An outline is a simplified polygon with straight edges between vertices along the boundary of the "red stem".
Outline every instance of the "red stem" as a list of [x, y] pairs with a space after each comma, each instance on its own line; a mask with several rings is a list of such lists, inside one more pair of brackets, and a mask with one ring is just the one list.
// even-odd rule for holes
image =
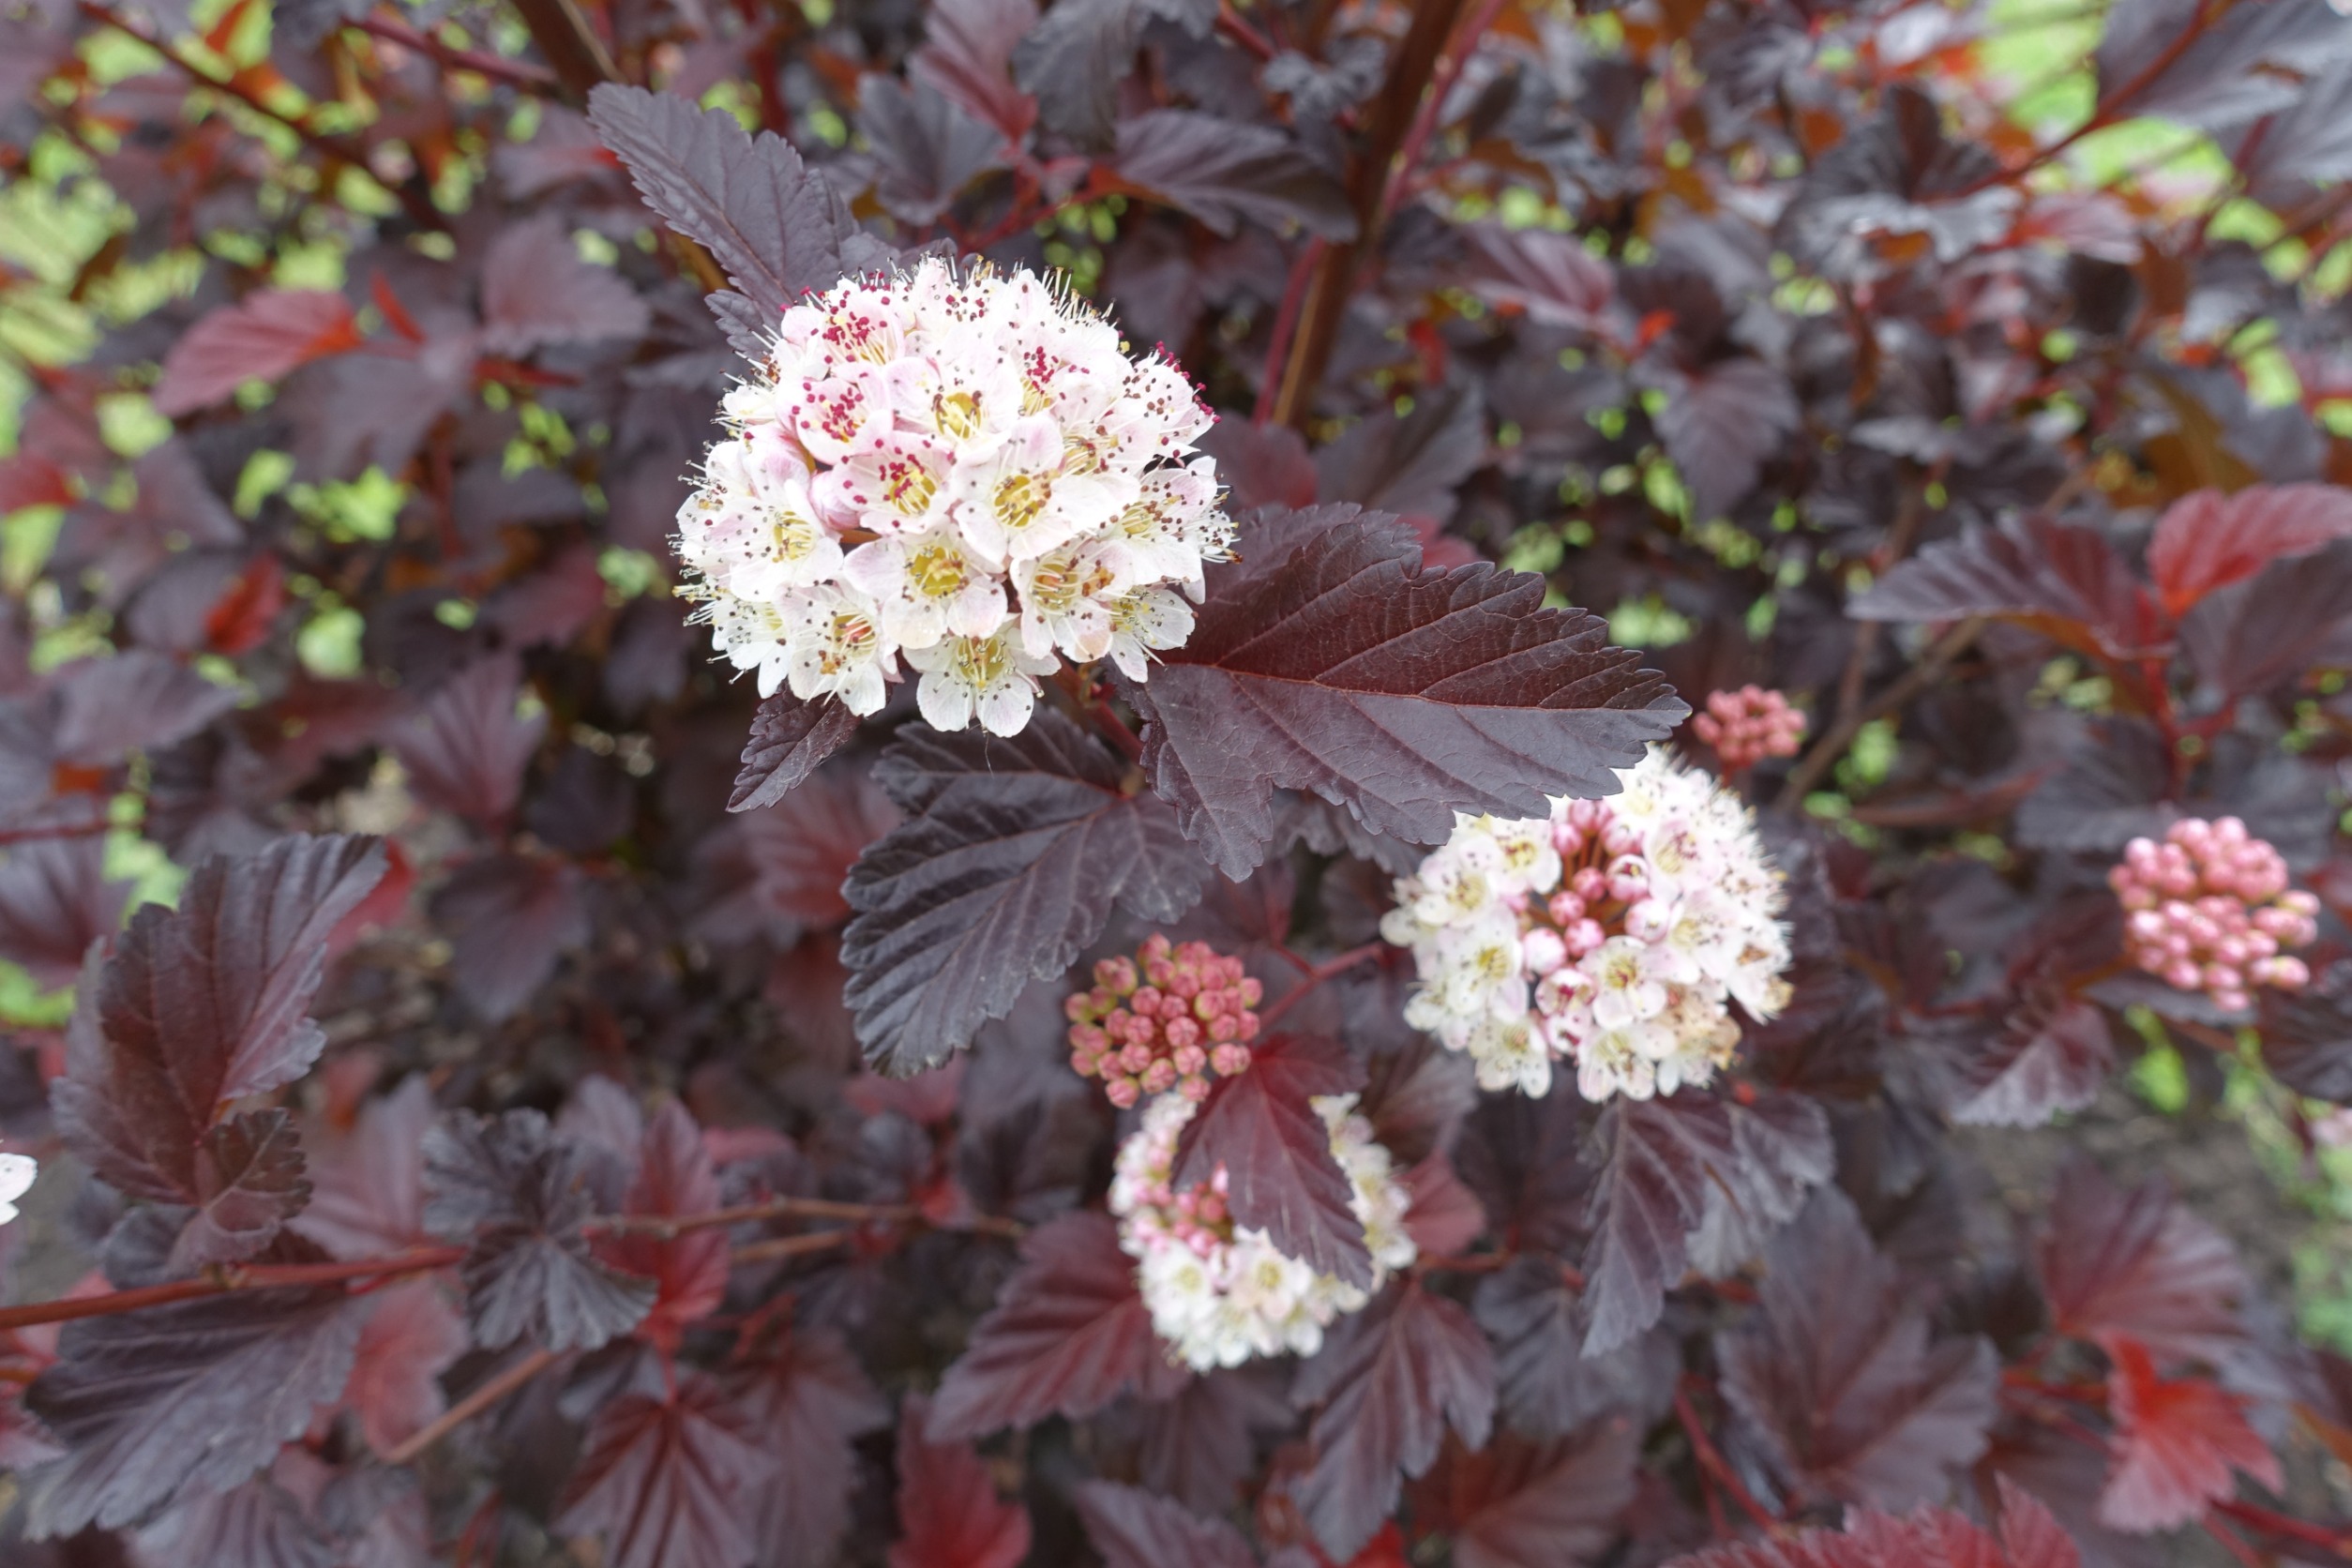
[[2254, 1531], [2289, 1538], [2329, 1552], [2344, 1560], [2352, 1560], [2352, 1528], [2329, 1526], [2292, 1517], [2256, 1504], [2232, 1500], [2223, 1500], [2213, 1503], [2213, 1511]]
[[0, 1334], [43, 1324], [116, 1314], [209, 1296], [262, 1289], [324, 1284], [431, 1270], [456, 1264], [466, 1255], [463, 1246], [429, 1247], [383, 1258], [314, 1264], [253, 1265], [227, 1268], [188, 1279], [83, 1297], [0, 1308]]
[[1419, 107], [1389, 173], [1380, 201], [1379, 228], [1383, 227], [1402, 195], [1411, 184], [1413, 173], [1438, 124], [1443, 106], [1476, 51], [1478, 42], [1503, 8], [1503, 0], [1485, 0], [1460, 25], [1456, 46], [1441, 60], [1427, 95]]
[[1304, 245], [1289, 272], [1273, 325], [1259, 389], [1253, 410], [1253, 423], [1263, 426], [1271, 421], [1286, 362], [1295, 336], [1307, 286], [1327, 248], [1323, 239], [1311, 237]]
[[558, 85], [554, 73], [534, 63], [448, 45], [394, 17], [366, 17], [349, 24], [365, 33], [429, 56], [446, 68], [464, 70], [529, 90], [550, 90]]
[[1675, 1410], [1702, 1469], [1715, 1479], [1759, 1528], [1770, 1533], [1777, 1531], [1783, 1521], [1764, 1508], [1727, 1464], [1704, 1429], [1685, 1390], [1678, 1389], [1675, 1395]]
[[97, 836], [108, 832], [113, 824], [101, 817], [90, 822], [67, 825], [47, 825], [0, 832], [0, 846], [52, 839]]
[[1298, 1002], [1331, 978], [1383, 952], [1387, 944], [1380, 942], [1374, 942], [1350, 950], [1307, 971], [1299, 985], [1273, 1003], [1260, 1016], [1260, 1034], [1271, 1033], [1274, 1024]]

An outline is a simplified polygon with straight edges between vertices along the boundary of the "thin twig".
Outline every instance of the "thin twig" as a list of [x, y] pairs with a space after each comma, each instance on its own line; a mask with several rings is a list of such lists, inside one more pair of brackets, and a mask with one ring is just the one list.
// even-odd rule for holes
[[1678, 1389], [1674, 1397], [1675, 1410], [1702, 1469], [1714, 1478], [1758, 1527], [1770, 1533], [1776, 1532], [1784, 1522], [1762, 1505], [1724, 1458], [1704, 1429], [1685, 1390]]
[[543, 92], [558, 85], [554, 73], [537, 64], [449, 45], [395, 17], [363, 17], [349, 24], [375, 38], [427, 55], [445, 68], [467, 71], [519, 87]]
[[1924, 689], [1975, 641], [1986, 624], [1983, 618], [1970, 618], [1951, 628], [1929, 651], [1923, 658], [1877, 696], [1851, 712], [1841, 714], [1836, 723], [1799, 760], [1773, 803], [1780, 809], [1795, 809], [1868, 723], [1901, 707]]
[[846, 1244], [853, 1237], [854, 1231], [841, 1229], [775, 1238], [745, 1244], [732, 1250], [730, 1260], [739, 1265], [776, 1260], [827, 1251]]
[[1266, 1032], [1299, 1001], [1333, 977], [1381, 954], [1387, 945], [1381, 942], [1373, 942], [1352, 949], [1309, 970], [1297, 986], [1274, 1002], [1260, 1016], [1260, 1031]]
[[465, 1248], [445, 1245], [379, 1258], [344, 1262], [234, 1266], [184, 1280], [0, 1309], [0, 1333], [44, 1324], [115, 1314], [216, 1295], [266, 1289], [336, 1283], [428, 1271], [452, 1265], [465, 1257]]
[[554, 1362], [557, 1353], [542, 1349], [531, 1353], [471, 1391], [454, 1406], [381, 1456], [387, 1465], [406, 1465], [460, 1425], [515, 1392]]
[[783, 1197], [727, 1208], [682, 1215], [611, 1215], [590, 1220], [584, 1229], [604, 1234], [645, 1236], [665, 1241], [701, 1229], [781, 1218], [822, 1218], [865, 1223], [902, 1223], [921, 1217], [918, 1209], [907, 1204], [875, 1204], [794, 1197]]

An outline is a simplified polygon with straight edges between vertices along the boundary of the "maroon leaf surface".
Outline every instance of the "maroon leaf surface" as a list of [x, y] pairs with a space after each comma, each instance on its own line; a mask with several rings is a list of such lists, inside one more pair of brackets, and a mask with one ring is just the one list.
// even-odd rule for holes
[[1420, 1476], [1435, 1462], [1448, 1428], [1470, 1449], [1484, 1447], [1490, 1430], [1496, 1396], [1495, 1365], [1486, 1340], [1464, 1310], [1412, 1280], [1392, 1289], [1360, 1313], [1335, 1325], [1322, 1351], [1302, 1369], [1293, 1395], [1297, 1403], [1323, 1403], [1311, 1430], [1314, 1466], [1298, 1488], [1299, 1502], [1322, 1548], [1334, 1560], [1346, 1561], [1368, 1541], [1395, 1508], [1403, 1476]]
[[774, 805], [807, 777], [855, 732], [859, 719], [848, 708], [829, 697], [805, 702], [785, 689], [763, 701], [757, 713], [729, 803], [730, 811], [746, 811]]
[[510, 656], [482, 660], [445, 683], [416, 713], [395, 728], [390, 739], [415, 792], [430, 804], [489, 825], [505, 819], [516, 804], [524, 771], [547, 727], [543, 713], [522, 717], [518, 707], [522, 677], [520, 662]]
[[300, 1140], [289, 1114], [280, 1108], [241, 1113], [210, 1129], [198, 1143], [194, 1167], [197, 1204], [173, 1247], [172, 1265], [175, 1274], [232, 1261], [257, 1253], [305, 1206], [310, 1194]]
[[2202, 1378], [2160, 1379], [2147, 1349], [2130, 1338], [2110, 1338], [2109, 1404], [2117, 1423], [2115, 1461], [2099, 1503], [2099, 1521], [2115, 1530], [2138, 1532], [2175, 1529], [2202, 1517], [2210, 1503], [2235, 1495], [2233, 1470], [2241, 1470], [2276, 1493], [2285, 1485], [2279, 1459], [2247, 1422], [2244, 1399]]
[[41, 839], [13, 847], [0, 865], [0, 957], [22, 966], [44, 988], [59, 988], [73, 982], [91, 942], [115, 932], [131, 884], [105, 876], [105, 837], [95, 834], [68, 838]]
[[1279, 231], [1294, 224], [1331, 241], [1353, 239], [1358, 225], [1344, 187], [1289, 136], [1274, 126], [1237, 122], [1189, 110], [1155, 109], [1120, 122], [1112, 162], [1120, 183], [1133, 192], [1187, 211], [1217, 234], [1231, 235], [1243, 219], [1251, 219]]
[[1716, 519], [1753, 490], [1763, 463], [1802, 423], [1802, 413], [1787, 375], [1758, 359], [1729, 359], [1693, 373], [1672, 377], [1666, 384], [1665, 405], [1655, 419], [1660, 436], [1690, 490], [1693, 520]]
[[307, 290], [260, 290], [235, 304], [210, 311], [173, 345], [153, 395], [157, 412], [173, 419], [231, 397], [247, 381], [277, 382], [305, 363], [351, 349], [361, 341], [352, 305], [341, 294]]
[[674, 230], [706, 248], [740, 294], [723, 316], [743, 353], [764, 353], [757, 335], [744, 330], [751, 323], [772, 324], [807, 290], [825, 288], [842, 275], [844, 238], [855, 229], [844, 206], [822, 178], [810, 175], [792, 145], [765, 130], [755, 140], [724, 110], [703, 110], [676, 95], [607, 83], [591, 94], [589, 118], [601, 140], [618, 156], [645, 200]]
[[2035, 1256], [2054, 1328], [2088, 1342], [2125, 1335], [2163, 1359], [2219, 1363], [2247, 1342], [2239, 1307], [2251, 1296], [2252, 1285], [2226, 1238], [2176, 1199], [2159, 1178], [2130, 1191], [2118, 1190], [2088, 1160], [2075, 1160], [2061, 1169], [2045, 1229], [2036, 1240]]
[[931, 1438], [942, 1440], [968, 1439], [1007, 1426], [1030, 1426], [1054, 1413], [1075, 1418], [1099, 1411], [1130, 1388], [1172, 1390], [1183, 1375], [1172, 1373], [1135, 1285], [1134, 1261], [1119, 1249], [1116, 1223], [1101, 1213], [1065, 1214], [1028, 1235], [1021, 1244], [1022, 1264], [1002, 1289], [996, 1304], [976, 1326], [962, 1356], [948, 1369], [930, 1406]]
[[1037, 22], [1038, 11], [1033, 0], [942, 0], [927, 14], [924, 42], [909, 59], [910, 75], [931, 85], [976, 117], [995, 127], [1008, 142], [1023, 143], [1036, 117], [1036, 103], [1012, 80], [1011, 60], [1015, 47]]
[[83, 985], [68, 1036], [67, 1075], [53, 1089], [56, 1119], [69, 1148], [128, 1195], [170, 1202], [198, 1202], [197, 1145], [228, 1103], [286, 1084], [309, 1069], [324, 1039], [304, 1014], [321, 978], [327, 937], [382, 875], [384, 853], [373, 839], [289, 837], [247, 860], [207, 859], [188, 879], [176, 910], [150, 904], [138, 911], [109, 960]]
[[597, 1411], [556, 1526], [568, 1533], [594, 1533], [605, 1544], [603, 1561], [612, 1568], [747, 1568], [756, 1551], [748, 1522], [755, 1486], [768, 1466], [737, 1411], [709, 1378], [683, 1370], [667, 1398], [628, 1394]]
[[1423, 572], [1417, 544], [1393, 519], [1338, 505], [1302, 512], [1262, 512], [1243, 529], [1236, 563], [1212, 566], [1194, 635], [1143, 683], [1123, 686], [1145, 721], [1143, 762], [1154, 790], [1174, 805], [1184, 832], [1218, 869], [1239, 881], [1261, 859], [1274, 828], [1273, 790], [1300, 788], [1344, 805], [1370, 830], [1420, 843], [1443, 840], [1458, 809], [1524, 817], [1547, 810], [1547, 794], [1600, 795], [1617, 789], [1614, 770], [1638, 761], [1644, 742], [1662, 737], [1687, 712], [1659, 679], [1636, 667], [1636, 656], [1606, 645], [1606, 626], [1589, 614], [1543, 608], [1543, 580], [1483, 565]]
[[2057, 1115], [2082, 1110], [2095, 1100], [2114, 1066], [2115, 1049], [2105, 1015], [2094, 1004], [2051, 985], [2027, 988], [2013, 1009], [1986, 1033], [1963, 1035], [1967, 1045], [1954, 1063], [1961, 1094], [1951, 1114], [1963, 1124], [2040, 1126]]
[[[611, 1249], [611, 1259], [626, 1274], [654, 1281], [657, 1295], [640, 1332], [656, 1344], [674, 1349], [685, 1328], [716, 1311], [724, 1298], [729, 1275], [729, 1242], [723, 1227], [705, 1227], [669, 1237], [632, 1235], [621, 1238]], [[722, 1207], [721, 1188], [699, 1126], [680, 1104], [671, 1100], [650, 1118], [638, 1152], [638, 1175], [626, 1199], [626, 1213], [637, 1216], [662, 1217], [705, 1214]]]
[[222, 1491], [244, 1481], [309, 1425], [314, 1406], [334, 1399], [347, 1379], [362, 1316], [337, 1286], [252, 1290], [70, 1323], [58, 1337], [58, 1360], [28, 1391], [26, 1402], [68, 1453], [26, 1476], [32, 1534], [70, 1536], [88, 1524], [117, 1526], [143, 1518], [175, 1498]]
[[387, 1454], [439, 1416], [446, 1407], [439, 1379], [471, 1347], [463, 1320], [439, 1281], [418, 1278], [370, 1293], [367, 1298], [366, 1319], [358, 1335], [352, 1370], [340, 1402], [357, 1413], [362, 1436], [376, 1454]]
[[430, 1240], [422, 1216], [424, 1199], [424, 1140], [435, 1116], [430, 1085], [422, 1074], [407, 1077], [393, 1093], [366, 1101], [347, 1131], [312, 1126], [307, 1142], [312, 1201], [292, 1223], [294, 1229], [339, 1258], [359, 1258], [400, 1251]]
[[1981, 1338], [1935, 1338], [1924, 1301], [1877, 1251], [1845, 1195], [1831, 1187], [1816, 1195], [1804, 1213], [1769, 1245], [1756, 1315], [1715, 1337], [1725, 1395], [1783, 1479], [1798, 1490], [1873, 1506], [1896, 1507], [1944, 1495], [1952, 1472], [1981, 1455], [1997, 1409], [1998, 1364], [1992, 1345]]
[[480, 290], [486, 346], [496, 353], [519, 356], [551, 344], [642, 337], [651, 320], [648, 308], [633, 288], [613, 270], [589, 263], [580, 254], [565, 225], [550, 214], [505, 228], [491, 245], [485, 259]]
[[61, 761], [92, 765], [112, 764], [135, 752], [158, 750], [188, 736], [236, 706], [236, 692], [151, 649], [132, 649], [107, 658], [79, 661], [59, 673], [61, 697], [53, 742]]
[[2001, 1485], [2000, 1533], [1996, 1537], [1964, 1515], [1950, 1510], [1922, 1508], [1902, 1518], [1863, 1509], [1850, 1515], [1843, 1530], [1811, 1530], [1776, 1541], [1717, 1547], [1672, 1560], [1666, 1568], [2080, 1568], [2081, 1555], [2043, 1504], [2006, 1480]]
[[1123, 792], [1121, 768], [1108, 751], [1050, 708], [1040, 707], [1022, 734], [1006, 742], [973, 732], [942, 736], [918, 724], [902, 730], [874, 775], [910, 819], [867, 850], [852, 871], [845, 897], [859, 912], [845, 933], [841, 957], [853, 975], [845, 993], [869, 1060], [886, 1071], [903, 1076], [938, 1063], [966, 1044], [981, 1023], [1004, 1015], [1031, 980], [1057, 977], [1101, 930], [1115, 904], [1146, 920], [1173, 921], [1199, 897], [1201, 869], [1164, 805], [1148, 795]]
[[1128, 1485], [1095, 1480], [1077, 1487], [1073, 1496], [1088, 1538], [1108, 1568], [1258, 1568], [1258, 1558], [1242, 1535], [1223, 1519], [1202, 1517], [1177, 1502]]
[[2148, 566], [2167, 611], [2179, 617], [2211, 591], [2251, 577], [2277, 559], [2307, 554], [2338, 538], [2352, 537], [2352, 492], [2326, 484], [2256, 485], [2233, 492], [2203, 489], [2183, 497], [2164, 511], [2148, 546]]
[[892, 1414], [837, 1331], [797, 1327], [785, 1342], [732, 1373], [729, 1387], [753, 1439], [769, 1457], [770, 1470], [759, 1485], [755, 1526], [763, 1563], [777, 1568], [823, 1568], [837, 1560], [835, 1547], [851, 1516], [858, 1466], [852, 1440], [887, 1425]]
[[1730, 1118], [1720, 1101], [1689, 1090], [1669, 1098], [1643, 1102], [1621, 1100], [1610, 1108], [1599, 1137], [1607, 1153], [1591, 1199], [1591, 1236], [1584, 1256], [1589, 1319], [1583, 1351], [1594, 1355], [1614, 1349], [1659, 1320], [1666, 1290], [1680, 1278], [1685, 1266], [1689, 1235], [1703, 1222], [1714, 1171], [1737, 1168]]
[[1859, 620], [1944, 621], [1982, 615], [2016, 621], [2069, 647], [2092, 655], [2133, 656], [2160, 647], [2169, 640], [2168, 619], [2103, 535], [2086, 526], [2058, 522], [2037, 515], [1930, 546], [1893, 569], [1848, 608]]
[[1451, 1447], [1444, 1464], [1414, 1489], [1415, 1515], [1452, 1537], [1452, 1561], [1461, 1568], [1562, 1568], [1597, 1561], [1619, 1534], [1618, 1516], [1634, 1497], [1639, 1437], [1630, 1422], [1620, 1419], [1561, 1440], [1535, 1444], [1505, 1434], [1475, 1454]]
[[1256, 1046], [1249, 1071], [1217, 1080], [1199, 1113], [1180, 1134], [1174, 1175], [1179, 1187], [1211, 1180], [1220, 1166], [1228, 1176], [1227, 1202], [1236, 1224], [1265, 1231], [1278, 1251], [1362, 1287], [1372, 1282], [1372, 1264], [1362, 1224], [1351, 1209], [1352, 1186], [1332, 1153], [1329, 1128], [1310, 1102], [1313, 1097], [1351, 1093], [1364, 1086], [1364, 1070], [1337, 1042], [1308, 1035], [1282, 1035]]
[[911, 1395], [900, 1408], [897, 1450], [899, 1538], [888, 1548], [888, 1568], [1013, 1568], [1027, 1557], [1032, 1540], [1031, 1521], [1025, 1510], [999, 1500], [987, 1467], [968, 1445], [930, 1441], [927, 1434], [929, 1413], [925, 1400]]
[[468, 1291], [467, 1315], [477, 1343], [494, 1349], [528, 1335], [550, 1349], [593, 1349], [633, 1328], [650, 1309], [657, 1293], [654, 1283], [618, 1273], [595, 1259], [581, 1227], [597, 1209], [590, 1153], [558, 1137], [539, 1112], [515, 1109], [494, 1120], [458, 1113], [437, 1123], [426, 1138], [427, 1225], [437, 1236], [471, 1244], [460, 1270]]

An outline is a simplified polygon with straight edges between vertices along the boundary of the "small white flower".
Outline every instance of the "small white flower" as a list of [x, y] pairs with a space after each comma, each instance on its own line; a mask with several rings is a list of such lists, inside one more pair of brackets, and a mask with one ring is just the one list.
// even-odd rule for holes
[[[853, 712], [863, 716], [877, 711], [884, 701], [886, 674], [897, 652], [881, 625], [881, 612], [872, 600], [852, 591], [822, 586], [810, 589], [795, 602], [789, 630], [789, 680], [793, 695], [807, 701], [826, 694], [836, 695]], [[763, 671], [762, 695], [770, 694]]]
[[876, 602], [885, 634], [905, 651], [929, 647], [945, 636], [988, 637], [1003, 626], [1008, 614], [1003, 580], [969, 549], [955, 528], [944, 526], [927, 532], [878, 539], [862, 546], [848, 558], [843, 576]]
[[17, 1202], [29, 1192], [38, 1175], [38, 1164], [31, 1156], [16, 1153], [0, 1153], [0, 1225], [4, 1225], [19, 1217]]
[[1195, 622], [1194, 611], [1178, 593], [1160, 587], [1145, 587], [1123, 595], [1110, 605], [1111, 633], [1107, 655], [1128, 678], [1140, 682], [1147, 680], [1153, 652], [1180, 646], [1190, 637]]
[[1110, 648], [1114, 635], [1114, 605], [1129, 586], [1131, 566], [1122, 545], [1093, 540], [1063, 545], [1036, 557], [1013, 563], [1011, 575], [1020, 604], [1020, 624], [1023, 644], [1031, 655], [1044, 656], [1058, 650], [1081, 662], [1101, 658]]
[[1649, 944], [1625, 937], [1612, 937], [1579, 964], [1593, 982], [1592, 1011], [1594, 1018], [1604, 1029], [1616, 1029], [1654, 1017], [1665, 1010], [1668, 996], [1664, 979], [1657, 972]]
[[955, 515], [972, 549], [993, 563], [1006, 564], [1041, 555], [1113, 521], [1132, 497], [1135, 480], [1109, 474], [1064, 472], [1064, 433], [1052, 419], [1040, 415], [1022, 419], [988, 455], [957, 466], [954, 495]]
[[975, 716], [990, 732], [1009, 736], [1019, 733], [1027, 725], [1038, 689], [1037, 677], [1056, 669], [1053, 658], [1030, 656], [1020, 643], [1018, 626], [1009, 623], [994, 634], [980, 638], [951, 636], [927, 647], [907, 651], [908, 662], [923, 672], [916, 696], [925, 721], [943, 731], [965, 729]]

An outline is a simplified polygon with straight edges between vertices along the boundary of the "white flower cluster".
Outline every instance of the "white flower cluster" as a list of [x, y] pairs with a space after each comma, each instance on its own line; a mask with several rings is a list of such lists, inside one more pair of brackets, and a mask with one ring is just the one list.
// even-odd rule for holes
[[1397, 906], [1383, 918], [1384, 937], [1413, 951], [1421, 981], [1405, 1017], [1473, 1059], [1483, 1087], [1547, 1093], [1555, 1056], [1575, 1062], [1578, 1093], [1596, 1102], [1619, 1093], [1639, 1100], [1707, 1081], [1731, 1060], [1741, 1036], [1728, 1000], [1760, 1021], [1787, 1005], [1788, 952], [1781, 874], [1769, 861], [1743, 804], [1704, 774], [1679, 767], [1657, 746], [1638, 765], [1620, 773], [1622, 793], [1604, 800], [1556, 801], [1549, 820], [1461, 819], [1452, 837], [1396, 886]]
[[729, 436], [707, 452], [701, 485], [680, 511], [678, 547], [717, 647], [740, 670], [757, 670], [763, 698], [786, 684], [804, 701], [830, 694], [862, 716], [879, 709], [905, 657], [920, 672], [919, 707], [934, 728], [1018, 733], [1058, 654], [1084, 662], [1108, 656], [1134, 680], [1146, 678], [1150, 651], [1177, 646], [1190, 634], [1203, 562], [1222, 557], [1231, 538], [1211, 458], [1190, 454], [1214, 419], [1180, 369], [1160, 353], [1130, 359], [1116, 329], [1087, 305], [1031, 272], [957, 267], [933, 257], [909, 272], [848, 279], [786, 311], [767, 361], [724, 400]]
[[[1227, 1171], [1220, 1166], [1212, 1180], [1177, 1192], [1170, 1182], [1181, 1130], [1199, 1112], [1198, 1101], [1169, 1093], [1147, 1104], [1140, 1127], [1119, 1151], [1109, 1200], [1124, 1251], [1137, 1259], [1139, 1289], [1158, 1335], [1196, 1371], [1238, 1364], [1253, 1357], [1319, 1350], [1324, 1330], [1336, 1317], [1362, 1309], [1369, 1292], [1279, 1252], [1263, 1231], [1236, 1227], [1226, 1208]], [[1374, 1266], [1373, 1289], [1414, 1260], [1418, 1249], [1403, 1224], [1410, 1200], [1365, 1117], [1356, 1114], [1354, 1094], [1312, 1099], [1330, 1131], [1332, 1153], [1351, 1183], [1351, 1209], [1364, 1227]]]

